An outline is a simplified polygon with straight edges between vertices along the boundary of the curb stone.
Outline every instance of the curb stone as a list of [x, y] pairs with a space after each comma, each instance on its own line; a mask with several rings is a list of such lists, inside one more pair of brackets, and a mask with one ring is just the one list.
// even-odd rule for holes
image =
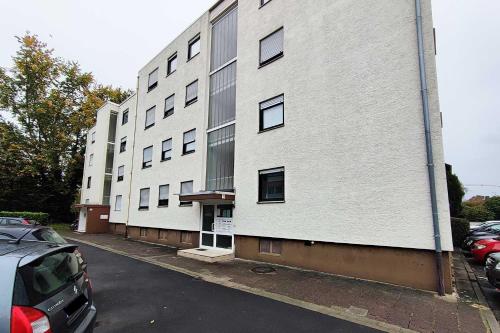
[[361, 316], [355, 315], [346, 308], [335, 306], [327, 307], [308, 302], [260, 289], [251, 287], [230, 281], [228, 278], [219, 278], [209, 274], [200, 273], [168, 264], [156, 261], [156, 260], [131, 254], [105, 246], [87, 241], [65, 236], [66, 239], [73, 241], [78, 242], [110, 252], [155, 265], [164, 268], [197, 278], [207, 282], [242, 291], [292, 305], [340, 319], [344, 320], [375, 329], [391, 333], [419, 333], [416, 331]]

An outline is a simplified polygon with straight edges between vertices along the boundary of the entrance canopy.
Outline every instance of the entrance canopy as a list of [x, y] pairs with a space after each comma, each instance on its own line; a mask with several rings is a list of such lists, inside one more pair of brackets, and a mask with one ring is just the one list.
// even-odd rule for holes
[[231, 192], [211, 191], [199, 191], [201, 192], [179, 194], [179, 201], [190, 201], [207, 202], [211, 202], [215, 201], [220, 202], [231, 202], [235, 200], [235, 193]]

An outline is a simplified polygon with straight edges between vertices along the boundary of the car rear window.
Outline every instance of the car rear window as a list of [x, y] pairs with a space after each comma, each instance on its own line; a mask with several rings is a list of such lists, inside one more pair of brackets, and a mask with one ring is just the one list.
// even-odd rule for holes
[[66, 242], [57, 232], [51, 229], [43, 228], [44, 229], [40, 229], [33, 232], [34, 237], [40, 240], [45, 241], [61, 244]]
[[71, 248], [69, 252], [57, 252], [42, 257], [24, 266], [18, 268], [18, 275], [15, 283], [14, 304], [19, 305], [34, 305], [40, 303], [54, 295], [70, 283], [71, 283], [83, 273], [80, 260]]

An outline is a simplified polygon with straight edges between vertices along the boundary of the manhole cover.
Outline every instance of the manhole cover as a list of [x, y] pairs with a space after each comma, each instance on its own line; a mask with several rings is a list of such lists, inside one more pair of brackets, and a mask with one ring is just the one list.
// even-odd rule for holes
[[276, 272], [276, 271], [273, 267], [267, 266], [258, 266], [253, 268], [252, 267], [251, 271], [257, 274], [271, 274]]

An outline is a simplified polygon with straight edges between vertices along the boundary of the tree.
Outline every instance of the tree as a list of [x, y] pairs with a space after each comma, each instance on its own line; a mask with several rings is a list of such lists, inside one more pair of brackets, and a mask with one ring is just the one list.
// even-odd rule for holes
[[98, 84], [91, 73], [82, 71], [78, 63], [64, 60], [53, 55], [53, 51], [35, 35], [28, 33], [22, 37], [16, 37], [21, 47], [13, 57], [14, 67], [8, 71], [0, 68], [0, 110], [9, 114], [13, 122], [0, 121], [0, 161], [7, 163], [0, 167], [0, 180], [4, 186], [0, 195], [0, 210], [21, 210], [43, 211], [49, 213], [54, 220], [67, 221], [70, 217], [70, 206], [83, 176], [83, 159], [85, 148], [85, 131], [93, 125], [97, 108], [109, 100], [119, 103], [129, 96], [132, 92]]
[[494, 214], [494, 219], [499, 220], [500, 220], [500, 196], [492, 196], [494, 197], [487, 198], [484, 205], [488, 210]]
[[482, 222], [486, 221], [491, 220], [494, 218], [494, 214], [490, 211], [484, 206], [470, 206], [464, 205], [463, 210], [463, 214], [466, 219], [472, 222]]
[[450, 210], [450, 215], [453, 217], [459, 217], [461, 213], [462, 209], [462, 201], [465, 194], [464, 188], [458, 177], [452, 173], [451, 165], [446, 165], [446, 176], [447, 180], [448, 194]]

